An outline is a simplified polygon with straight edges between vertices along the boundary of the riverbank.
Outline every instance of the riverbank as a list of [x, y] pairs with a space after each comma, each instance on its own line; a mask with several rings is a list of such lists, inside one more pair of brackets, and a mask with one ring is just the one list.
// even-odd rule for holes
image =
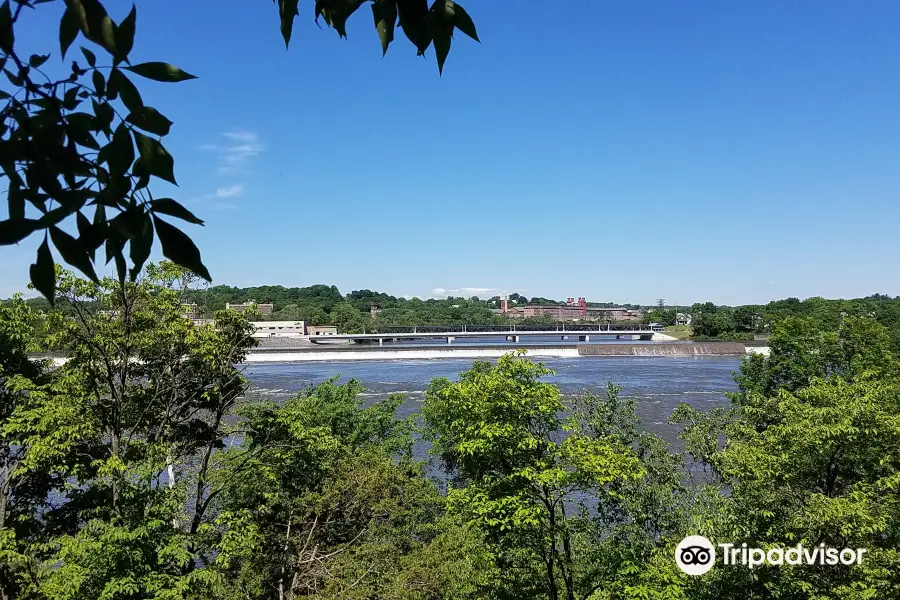
[[[411, 347], [388, 349], [381, 348], [353, 349], [338, 348], [324, 349], [259, 348], [250, 353], [245, 362], [250, 363], [285, 362], [311, 362], [334, 361], [451, 359], [469, 358], [474, 359], [494, 359], [514, 350], [513, 346], [449, 346], [417, 348]], [[588, 356], [609, 357], [656, 357], [744, 356], [751, 353], [768, 354], [768, 348], [749, 345], [738, 342], [674, 343], [661, 342], [654, 344], [628, 344], [624, 343], [586, 344], [575, 346], [530, 346], [526, 348], [529, 357], [542, 358], [575, 358]]]

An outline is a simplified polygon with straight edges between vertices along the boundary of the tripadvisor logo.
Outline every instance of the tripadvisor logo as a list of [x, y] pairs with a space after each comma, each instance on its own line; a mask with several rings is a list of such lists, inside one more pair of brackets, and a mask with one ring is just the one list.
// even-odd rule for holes
[[684, 538], [678, 545], [675, 552], [675, 559], [677, 564], [681, 570], [690, 575], [702, 575], [711, 569], [714, 565], [716, 556], [715, 549], [711, 542], [703, 536], [696, 535]]
[[[742, 565], [752, 569], [764, 565], [778, 566], [785, 565], [845, 565], [860, 564], [867, 549], [833, 548], [821, 544], [811, 547], [806, 547], [801, 544], [787, 548], [779, 547], [772, 548], [767, 551], [759, 548], [750, 548], [745, 542], [739, 546], [731, 543], [717, 544], [722, 556], [722, 564], [726, 566]], [[675, 552], [675, 561], [682, 571], [690, 575], [702, 575], [710, 570], [716, 562], [716, 547], [705, 537], [696, 535], [684, 538], [677, 546]]]

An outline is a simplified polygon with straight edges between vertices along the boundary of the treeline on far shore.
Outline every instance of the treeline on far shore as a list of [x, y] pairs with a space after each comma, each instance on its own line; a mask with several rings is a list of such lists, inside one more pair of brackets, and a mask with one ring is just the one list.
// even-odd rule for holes
[[[552, 316], [514, 320], [497, 313], [501, 297], [482, 299], [477, 296], [434, 299], [405, 298], [365, 289], [342, 294], [336, 286], [319, 284], [305, 287], [264, 286], [243, 288], [221, 285], [202, 288], [181, 287], [181, 302], [197, 305], [197, 314], [209, 317], [229, 304], [250, 302], [273, 304], [273, 312], [258, 316], [264, 320], [301, 320], [318, 325], [334, 325], [343, 333], [356, 333], [376, 327], [427, 325], [441, 326], [466, 325], [554, 325], [558, 323]], [[774, 301], [764, 305], [722, 306], [709, 302], [680, 307], [646, 307], [644, 322], [671, 326], [689, 321], [688, 332], [694, 340], [746, 340], [770, 334], [776, 325], [788, 317], [810, 318], [822, 328], [836, 328], [847, 316], [873, 318], [886, 327], [895, 347], [900, 349], [900, 297], [875, 294], [864, 298], [836, 300], [814, 297], [803, 300], [792, 298]], [[508, 299], [518, 305], [528, 304], [551, 305], [565, 302], [539, 297], [530, 298], [514, 293]], [[48, 306], [44, 298], [33, 298], [28, 301], [35, 308], [47, 310]], [[589, 306], [622, 306], [628, 308], [643, 308], [637, 304], [589, 303]], [[372, 306], [377, 307], [374, 319], [371, 312]]]

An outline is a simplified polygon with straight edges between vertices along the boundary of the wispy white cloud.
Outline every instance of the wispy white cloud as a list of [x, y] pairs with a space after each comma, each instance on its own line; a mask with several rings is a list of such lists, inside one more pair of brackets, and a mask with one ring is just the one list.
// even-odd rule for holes
[[[219, 142], [200, 145], [200, 150], [216, 154], [216, 173], [221, 176], [236, 176], [249, 174], [253, 159], [265, 150], [257, 133], [246, 130], [233, 130], [221, 133]], [[240, 207], [236, 203], [219, 201], [226, 198], [236, 198], [244, 195], [247, 189], [245, 183], [239, 181], [219, 186], [211, 193], [204, 194], [193, 199], [193, 203], [206, 203], [214, 200], [207, 207], [214, 210], [234, 210]]]
[[499, 291], [495, 288], [483, 287], [464, 287], [449, 289], [438, 287], [431, 289], [433, 295], [440, 296], [454, 295], [452, 296], [465, 295], [469, 296], [476, 295], [487, 295]]
[[202, 150], [216, 153], [218, 162], [217, 173], [221, 175], [231, 175], [245, 172], [254, 157], [258, 156], [264, 149], [258, 135], [254, 132], [243, 130], [236, 130], [222, 133], [223, 141], [219, 143], [205, 144], [201, 146]]
[[243, 194], [245, 188], [243, 184], [236, 184], [234, 185], [217, 188], [214, 195], [218, 198], [221, 198], [237, 196]]

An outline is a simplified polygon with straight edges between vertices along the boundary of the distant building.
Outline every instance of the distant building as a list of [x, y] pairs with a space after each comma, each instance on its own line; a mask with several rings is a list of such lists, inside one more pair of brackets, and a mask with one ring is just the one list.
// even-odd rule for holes
[[306, 335], [310, 337], [323, 336], [337, 335], [337, 326], [326, 326], [322, 325], [318, 326], [306, 325]]
[[183, 316], [190, 319], [194, 319], [198, 318], [199, 314], [199, 309], [197, 303], [182, 303], [181, 308]]
[[677, 313], [675, 323], [677, 325], [690, 325], [692, 321], [692, 317], [690, 314], [682, 313]]
[[256, 328], [251, 337], [258, 338], [288, 337], [295, 338], [306, 337], [305, 321], [258, 321], [250, 323]]
[[645, 318], [645, 312], [639, 309], [635, 310], [622, 307], [588, 307], [584, 298], [569, 298], [565, 304], [553, 305], [540, 305], [510, 306], [508, 302], [502, 301], [498, 313], [511, 318], [549, 317], [560, 321], [573, 320], [571, 321], [620, 322], [639, 321]]
[[274, 305], [265, 303], [260, 304], [250, 300], [249, 302], [236, 304], [226, 303], [226, 309], [236, 311], [234, 312], [242, 313], [254, 308], [262, 315], [267, 315], [272, 313], [274, 309]]

